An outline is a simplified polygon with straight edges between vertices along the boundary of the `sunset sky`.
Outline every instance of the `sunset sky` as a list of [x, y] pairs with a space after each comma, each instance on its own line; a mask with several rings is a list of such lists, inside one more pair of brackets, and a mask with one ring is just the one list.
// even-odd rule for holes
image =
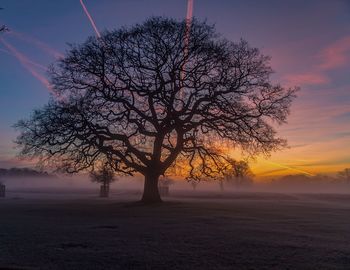
[[[310, 175], [318, 173], [334, 173], [350, 166], [350, 1], [344, 0], [292, 0], [288, 1], [234, 0], [194, 0], [193, 15], [200, 19], [207, 19], [208, 23], [214, 23], [221, 34], [232, 41], [244, 38], [253, 46], [260, 48], [262, 52], [272, 57], [271, 64], [275, 72], [272, 79], [286, 86], [300, 86], [301, 90], [292, 107], [288, 124], [277, 128], [281, 136], [287, 139], [290, 148], [273, 154], [268, 159], [261, 157], [251, 164], [255, 174], [261, 177], [277, 175], [304, 173]], [[25, 162], [16, 160], [13, 141], [17, 134], [11, 126], [22, 118], [27, 118], [33, 109], [41, 107], [48, 101], [49, 95], [45, 70], [48, 65], [64, 54], [68, 43], [81, 43], [90, 35], [95, 35], [94, 30], [83, 10], [79, 0], [62, 0], [58, 1], [36, 0], [0, 0], [0, 24], [6, 24], [12, 32], [0, 35], [0, 167], [25, 166]], [[182, 19], [186, 16], [187, 0], [84, 0], [85, 4], [94, 19], [97, 28], [101, 31], [142, 22], [149, 16], [160, 15]]]

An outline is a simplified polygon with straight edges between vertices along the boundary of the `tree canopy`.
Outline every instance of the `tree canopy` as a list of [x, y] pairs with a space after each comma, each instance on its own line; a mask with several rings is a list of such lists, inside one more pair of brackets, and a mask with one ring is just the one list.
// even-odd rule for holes
[[338, 175], [340, 179], [347, 183], [350, 183], [350, 168], [346, 168], [342, 171], [338, 172]]
[[99, 168], [95, 169], [91, 171], [90, 176], [90, 177], [93, 183], [94, 182], [102, 184], [108, 186], [113, 182], [117, 180], [115, 177], [113, 169], [110, 168], [108, 164], [104, 164]]
[[[139, 173], [145, 175], [144, 201], [159, 201], [158, 180], [177, 160], [182, 159], [188, 163], [188, 173], [200, 173], [207, 176], [217, 172], [224, 161], [223, 156], [212, 147], [214, 139], [227, 141], [253, 155], [261, 153], [266, 154], [285, 145], [285, 140], [278, 137], [272, 123], [284, 124], [297, 89], [286, 88], [271, 82], [270, 76], [273, 72], [269, 64], [269, 58], [243, 40], [235, 43], [225, 39], [216, 32], [215, 27], [194, 19], [189, 30], [187, 22], [160, 17], [152, 17], [141, 24], [113, 31], [105, 31], [100, 38], [91, 37], [82, 45], [71, 45], [65, 57], [52, 66], [50, 73], [54, 94], [48, 104], [42, 108], [34, 111], [30, 119], [19, 121], [16, 126], [22, 131], [16, 141], [21, 148], [21, 155], [40, 158], [42, 162], [68, 172], [76, 172], [90, 168], [99, 160], [109, 160], [117, 173], [130, 174]], [[183, 42], [188, 30], [189, 42]]]

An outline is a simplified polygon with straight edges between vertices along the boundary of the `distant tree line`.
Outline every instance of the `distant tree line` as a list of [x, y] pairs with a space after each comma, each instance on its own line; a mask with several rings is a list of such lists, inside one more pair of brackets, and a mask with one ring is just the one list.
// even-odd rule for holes
[[[223, 168], [211, 177], [204, 178], [200, 175], [193, 175], [187, 178], [187, 180], [191, 185], [194, 190], [196, 189], [198, 185], [201, 180], [208, 180], [212, 179], [217, 180], [220, 186], [220, 190], [224, 192], [224, 186], [226, 185], [233, 186], [237, 189], [244, 187], [247, 187], [253, 184], [253, 179], [254, 175], [250, 168], [248, 162], [243, 160], [236, 160], [232, 158], [226, 157], [227, 162]], [[201, 168], [195, 168], [198, 170]]]
[[337, 175], [333, 176], [319, 174], [312, 176], [308, 176], [300, 174], [294, 175], [288, 175], [275, 179], [272, 181], [273, 183], [290, 184], [310, 184], [317, 183], [315, 184], [326, 183], [346, 183], [350, 184], [350, 168], [347, 168], [337, 173]]
[[27, 168], [12, 168], [8, 169], [0, 168], [0, 178], [9, 177], [55, 177], [55, 176], [44, 171], [38, 171], [33, 169]]
[[338, 172], [338, 178], [345, 182], [346, 182], [350, 184], [350, 168], [346, 168], [342, 171]]

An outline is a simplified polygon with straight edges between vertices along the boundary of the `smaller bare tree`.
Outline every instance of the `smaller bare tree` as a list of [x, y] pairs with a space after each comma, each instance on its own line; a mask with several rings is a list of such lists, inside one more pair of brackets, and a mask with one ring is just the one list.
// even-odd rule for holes
[[191, 186], [193, 190], [194, 191], [195, 191], [199, 183], [199, 180], [193, 179], [189, 179], [188, 182]]
[[165, 176], [161, 178], [159, 182], [159, 187], [160, 195], [163, 196], [168, 196], [169, 194], [169, 190], [171, 185], [175, 184], [175, 181], [170, 178], [166, 176]]
[[93, 170], [90, 174], [90, 175], [92, 182], [100, 183], [101, 184], [100, 191], [100, 197], [109, 197], [109, 192], [110, 184], [115, 181], [117, 180], [117, 177], [116, 179], [113, 171], [107, 163], [105, 163], [102, 167], [96, 170]]
[[159, 184], [161, 186], [169, 186], [175, 184], [175, 181], [172, 179], [168, 177], [164, 177], [160, 179]]
[[248, 162], [242, 160], [238, 161], [228, 157], [227, 162], [227, 166], [223, 169], [223, 173], [222, 177], [219, 178], [220, 188], [222, 192], [224, 189], [224, 182], [226, 182], [230, 184], [232, 184], [238, 189], [243, 186], [246, 186], [251, 184], [252, 182], [252, 178], [254, 175], [251, 170], [249, 166]]
[[217, 179], [218, 180], [220, 173], [220, 168], [223, 166], [218, 166], [215, 171], [215, 169], [211, 169], [211, 166], [208, 166], [208, 169], [211, 170], [211, 175], [202, 174], [202, 171], [204, 171], [204, 164], [196, 164], [191, 166], [191, 172], [186, 178], [187, 182], [192, 186], [193, 191], [195, 191], [198, 185], [201, 181], [205, 181], [213, 179]]
[[0, 197], [5, 197], [5, 190], [6, 188], [4, 184], [0, 181]]
[[346, 168], [342, 171], [338, 172], [338, 177], [343, 181], [346, 183], [350, 184], [350, 168]]

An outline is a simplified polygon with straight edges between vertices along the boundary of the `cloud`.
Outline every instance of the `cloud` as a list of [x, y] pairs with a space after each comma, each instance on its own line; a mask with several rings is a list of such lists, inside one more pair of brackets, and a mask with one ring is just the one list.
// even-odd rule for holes
[[308, 143], [301, 143], [303, 144], [298, 144], [290, 145], [291, 148], [298, 148], [307, 146], [311, 145]]
[[[31, 63], [34, 62], [31, 60], [26, 56], [22, 53], [18, 51], [15, 47], [10, 44], [3, 39], [0, 39], [0, 42], [2, 42], [6, 48], [10, 51], [12, 55], [14, 55], [21, 64], [28, 72], [39, 81], [51, 92], [53, 92], [52, 87], [47, 78], [42, 75], [36, 71]], [[40, 67], [40, 64], [36, 64], [39, 65]]]
[[328, 77], [324, 74], [316, 72], [308, 72], [310, 73], [296, 74], [291, 74], [284, 76], [284, 79], [288, 85], [296, 85], [300, 86], [311, 85], [321, 85], [328, 84], [330, 81]]
[[[27, 58], [25, 58], [25, 61], [29, 64], [46, 72], [49, 69], [43, 65], [33, 61]], [[3, 49], [0, 48], [0, 52], [7, 53], [5, 54], [11, 55], [17, 58], [15, 54], [7, 50]]]
[[11, 30], [12, 31], [6, 34], [11, 35], [20, 39], [35, 46], [45, 52], [49, 55], [57, 59], [65, 58], [64, 57], [64, 55], [60, 52], [50, 46], [42, 41], [35, 38], [26, 34], [25, 34]]
[[14, 157], [15, 158], [4, 159], [0, 159], [0, 168], [4, 168], [21, 167], [33, 167], [36, 165], [35, 161], [25, 160], [18, 159]]
[[320, 50], [320, 51], [316, 56], [316, 58], [319, 62], [311, 65], [309, 69], [305, 72], [301, 73], [289, 74], [283, 77], [283, 78], [287, 85], [309, 86], [314, 85], [324, 85], [329, 84], [331, 80], [327, 74], [327, 70], [328, 71], [340, 68], [350, 64], [350, 36], [345, 36]]
[[298, 168], [295, 166], [288, 166], [288, 165], [275, 162], [264, 160], [264, 162], [269, 164], [273, 166], [285, 169], [300, 173], [311, 176], [313, 176], [315, 175], [311, 173], [304, 170], [302, 170]]
[[260, 178], [262, 176], [264, 176], [275, 175], [276, 173], [279, 174], [282, 172], [284, 172], [288, 170], [289, 169], [283, 168], [279, 168], [281, 169], [273, 169], [260, 172], [259, 173]]
[[347, 36], [343, 38], [338, 40], [324, 49], [323, 49], [319, 55], [321, 62], [318, 66], [320, 69], [325, 70], [329, 70], [338, 68], [343, 67], [349, 64], [350, 58], [350, 36]]

